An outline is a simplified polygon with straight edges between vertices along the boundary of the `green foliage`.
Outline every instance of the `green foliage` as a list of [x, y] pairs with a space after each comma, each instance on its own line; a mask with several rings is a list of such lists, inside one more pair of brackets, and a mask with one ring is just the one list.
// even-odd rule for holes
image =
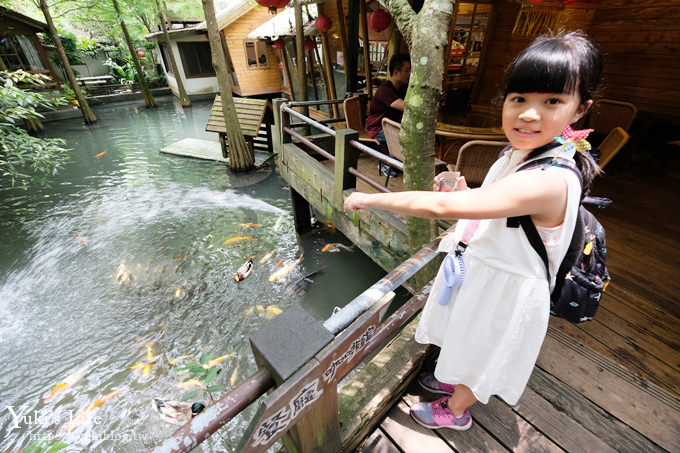
[[32, 182], [46, 184], [47, 176], [55, 173], [66, 162], [68, 150], [62, 147], [66, 142], [61, 139], [43, 139], [29, 135], [20, 125], [25, 120], [37, 120], [43, 117], [38, 110], [52, 109], [65, 103], [62, 99], [51, 99], [41, 93], [21, 89], [19, 85], [44, 87], [47, 77], [40, 74], [32, 74], [22, 71], [8, 72], [0, 71], [0, 184], [15, 187], [20, 186], [25, 188]]
[[133, 63], [131, 57], [128, 56], [123, 59], [123, 64], [121, 65], [110, 58], [103, 64], [110, 67], [110, 73], [118, 83], [127, 84], [133, 83], [138, 77]]
[[214, 380], [221, 372], [221, 368], [215, 365], [209, 366], [212, 359], [211, 354], [202, 354], [198, 364], [191, 362], [181, 367], [175, 368], [175, 372], [187, 372], [190, 374], [183, 380], [186, 382], [197, 378], [203, 386], [201, 390], [195, 390], [185, 393], [180, 401], [185, 401], [197, 398], [202, 393], [203, 400], [214, 402], [213, 393], [225, 390], [225, 386], [221, 384], [211, 384]]
[[90, 39], [85, 38], [81, 38], [80, 42], [77, 45], [78, 49], [82, 52], [96, 59], [100, 50], [101, 46], [97, 41]]
[[[58, 28], [57, 32], [64, 48], [69, 64], [76, 65], [84, 64], [82, 59], [80, 49], [79, 51], [77, 38], [74, 33]], [[51, 58], [53, 62], [63, 69], [60, 57], [56, 52]], [[54, 38], [48, 33], [44, 33], [43, 35], [47, 43], [54, 45]]]
[[59, 451], [64, 449], [70, 445], [61, 442], [57, 439], [50, 438], [44, 435], [42, 437], [27, 447], [24, 451], [24, 453], [55, 453]]

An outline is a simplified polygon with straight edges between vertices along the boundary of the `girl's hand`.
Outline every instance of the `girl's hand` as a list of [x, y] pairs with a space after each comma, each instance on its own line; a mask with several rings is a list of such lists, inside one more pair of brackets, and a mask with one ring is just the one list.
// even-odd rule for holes
[[359, 192], [354, 192], [345, 200], [344, 205], [344, 212], [355, 211], [368, 208], [367, 199], [368, 194], [363, 193]]

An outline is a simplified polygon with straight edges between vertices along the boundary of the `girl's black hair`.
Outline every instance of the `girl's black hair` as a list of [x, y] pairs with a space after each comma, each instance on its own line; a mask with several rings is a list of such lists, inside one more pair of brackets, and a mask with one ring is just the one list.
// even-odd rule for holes
[[[523, 50], [507, 68], [502, 94], [503, 100], [510, 93], [570, 93], [577, 92], [580, 96], [581, 107], [589, 101], [595, 99], [602, 74], [603, 59], [601, 53], [585, 35], [579, 32], [560, 32], [555, 35], [546, 35], [538, 37], [530, 46]], [[584, 194], [588, 193], [593, 173], [599, 173], [599, 167], [590, 154], [586, 152], [577, 152], [575, 156], [576, 163], [583, 174]], [[528, 158], [534, 157], [537, 150], [530, 154]]]

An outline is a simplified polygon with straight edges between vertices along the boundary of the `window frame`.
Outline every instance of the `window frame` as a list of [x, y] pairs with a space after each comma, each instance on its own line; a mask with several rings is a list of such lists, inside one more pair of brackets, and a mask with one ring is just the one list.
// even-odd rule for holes
[[[182, 63], [185, 77], [188, 79], [199, 78], [207, 78], [216, 76], [215, 70], [212, 63], [212, 56], [210, 52], [210, 43], [206, 41], [186, 41], [182, 42], [176, 42]], [[208, 53], [211, 62], [209, 72], [203, 72], [196, 74], [190, 74], [187, 62], [189, 56], [194, 56], [198, 57], [196, 53], [186, 52], [188, 47], [197, 47], [199, 46], [207, 46]], [[199, 67], [201, 70], [206, 69], [201, 67], [199, 58], [198, 59]]]
[[[270, 57], [267, 51], [267, 44], [263, 41], [259, 39], [247, 39], [243, 41], [244, 43], [244, 51], [246, 68], [249, 70], [257, 70], [268, 69], [270, 66]], [[256, 65], [251, 65], [249, 61], [248, 54], [248, 44], [252, 43], [255, 51]], [[259, 62], [259, 55], [264, 54], [266, 58], [266, 62], [264, 64]], [[259, 51], [261, 48], [262, 52]]]

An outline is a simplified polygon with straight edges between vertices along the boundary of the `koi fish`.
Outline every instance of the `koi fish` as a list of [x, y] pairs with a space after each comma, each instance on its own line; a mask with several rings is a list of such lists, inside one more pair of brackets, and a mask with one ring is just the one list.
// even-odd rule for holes
[[284, 266], [273, 273], [269, 278], [269, 282], [274, 282], [278, 280], [283, 279], [297, 266], [300, 264], [303, 258], [302, 253], [298, 259]]
[[325, 223], [328, 228], [329, 229], [331, 233], [335, 233], [337, 230], [337, 228], [328, 220], [326, 220]]
[[202, 383], [196, 378], [192, 378], [194, 379], [187, 380], [177, 384], [178, 387], [185, 389], [193, 387], [203, 387]]
[[108, 400], [114, 397], [123, 391], [122, 388], [113, 391], [105, 395], [96, 401], [90, 406], [82, 411], [75, 417], [72, 420], [66, 427], [66, 432], [68, 432], [86, 420], [89, 413], [100, 407]]
[[277, 268], [282, 265], [285, 260], [285, 259], [282, 258], [282, 259], [279, 260], [275, 266], [275, 268]]
[[106, 154], [107, 152], [108, 151], [104, 151], [94, 156], [95, 158], [99, 158]]
[[132, 275], [128, 269], [124, 260], [119, 264], [117, 271], [116, 278], [120, 285], [124, 283], [130, 282], [134, 279]]
[[77, 370], [69, 375], [60, 383], [55, 386], [47, 397], [44, 398], [44, 403], [47, 403], [56, 397], [56, 396], [65, 391], [79, 381], [88, 370], [93, 367], [103, 362], [104, 358], [100, 357]]
[[260, 260], [260, 264], [264, 264], [268, 262], [269, 260], [273, 255], [276, 251], [277, 250], [273, 250], [268, 253]]
[[74, 238], [76, 242], [77, 242], [87, 247], [89, 246], [89, 242], [88, 238], [79, 236], [75, 236]]
[[281, 314], [283, 310], [278, 307], [273, 305], [270, 305], [265, 308], [265, 313], [267, 317], [272, 318]]
[[244, 224], [239, 224], [240, 226], [247, 227], [258, 227], [262, 226], [261, 224], [251, 223], [242, 223]]
[[190, 358], [192, 356], [187, 355], [183, 355], [183, 356], [178, 357], [169, 361], [169, 364], [174, 365], [181, 360], [186, 358]]
[[265, 309], [263, 305], [257, 305], [254, 307], [252, 307], [247, 310], [246, 311], [244, 315], [245, 317], [249, 316], [255, 312], [259, 313], [257, 314], [264, 313]]
[[231, 375], [230, 380], [230, 385], [233, 387], [236, 383], [238, 379], [238, 363]]
[[148, 343], [145, 343], [146, 351], [147, 349], [146, 359], [149, 361], [153, 360], [155, 358], [154, 354], [153, 356], [152, 345]]
[[182, 293], [188, 282], [185, 281], [183, 285], [180, 288], [176, 289], [175, 294], [175, 298], [179, 298]]
[[329, 243], [324, 246], [321, 250], [321, 252], [340, 252], [342, 248], [343, 249], [350, 252], [353, 252], [353, 247], [349, 247], [343, 244], [337, 243]]
[[238, 268], [234, 277], [233, 276], [234, 281], [238, 282], [243, 280], [249, 276], [252, 270], [253, 266], [253, 259], [251, 258]]
[[240, 237], [236, 237], [230, 238], [224, 241], [222, 245], [226, 245], [240, 241], [244, 241], [246, 240], [251, 241], [255, 239], [251, 236], [244, 236]]
[[208, 369], [209, 368], [223, 362], [224, 360], [235, 355], [235, 353], [231, 353], [211, 360], [207, 365], [204, 365], [204, 368]]
[[279, 218], [277, 220], [273, 228], [273, 231], [276, 232], [279, 230], [282, 225], [284, 217], [284, 214], [281, 214]]

